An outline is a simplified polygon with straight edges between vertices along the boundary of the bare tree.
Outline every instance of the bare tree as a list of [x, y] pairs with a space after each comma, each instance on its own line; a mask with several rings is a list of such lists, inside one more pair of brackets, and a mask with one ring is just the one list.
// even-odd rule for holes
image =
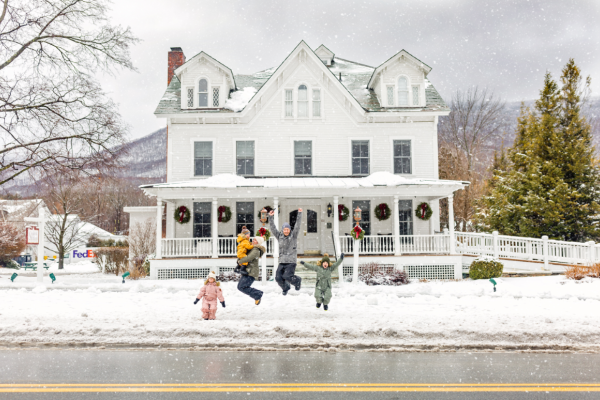
[[440, 177], [444, 179], [468, 180], [472, 184], [456, 195], [456, 200], [454, 204], [455, 218], [454, 222], [458, 229], [467, 230], [474, 212], [473, 205], [481, 191], [483, 180], [492, 151], [499, 140], [505, 126], [504, 115], [505, 103], [486, 89], [476, 87], [463, 91], [458, 91], [454, 93], [450, 102], [451, 112], [449, 116], [440, 119], [439, 133], [440, 143]]
[[130, 230], [129, 241], [128, 239], [129, 244], [130, 260], [141, 265], [147, 256], [155, 252], [156, 240], [156, 223], [154, 219], [150, 218], [143, 222], [138, 222], [133, 225]]
[[85, 244], [86, 238], [82, 229], [83, 224], [78, 214], [81, 210], [83, 202], [83, 198], [77, 189], [78, 180], [76, 176], [70, 176], [58, 175], [53, 178], [48, 186], [49, 190], [45, 200], [47, 205], [52, 213], [45, 226], [45, 236], [47, 240], [55, 248], [47, 247], [47, 249], [58, 253], [59, 263], [59, 269], [64, 269], [64, 255], [69, 252]]
[[105, 94], [93, 77], [97, 72], [113, 73], [118, 69], [134, 70], [129, 54], [129, 47], [137, 41], [128, 28], [112, 25], [107, 21], [108, 0], [2, 0], [0, 7], [0, 141], [0, 186], [28, 171], [64, 168], [92, 173], [106, 166], [115, 166], [117, 153], [122, 150], [127, 127], [122, 122], [116, 106]]

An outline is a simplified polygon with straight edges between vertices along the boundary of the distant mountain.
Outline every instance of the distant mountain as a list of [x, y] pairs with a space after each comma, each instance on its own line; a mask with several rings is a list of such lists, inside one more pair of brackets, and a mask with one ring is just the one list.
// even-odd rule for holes
[[120, 159], [123, 166], [117, 174], [122, 177], [133, 178], [152, 178], [155, 183], [166, 181], [166, 128], [163, 128], [148, 135], [133, 141], [128, 144], [128, 154]]

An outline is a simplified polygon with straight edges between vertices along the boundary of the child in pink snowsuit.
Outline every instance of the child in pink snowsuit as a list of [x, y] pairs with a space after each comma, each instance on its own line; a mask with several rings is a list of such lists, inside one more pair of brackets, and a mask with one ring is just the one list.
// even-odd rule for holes
[[201, 289], [194, 303], [195, 305], [202, 298], [202, 310], [203, 314], [202, 317], [206, 320], [216, 320], [217, 302], [217, 298], [221, 303], [224, 308], [225, 306], [225, 301], [220, 287], [220, 282], [217, 282], [215, 273], [211, 270], [204, 285]]

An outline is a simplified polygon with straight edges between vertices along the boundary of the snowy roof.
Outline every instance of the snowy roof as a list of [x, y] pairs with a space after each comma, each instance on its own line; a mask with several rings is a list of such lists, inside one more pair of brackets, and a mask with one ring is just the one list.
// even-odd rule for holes
[[38, 206], [43, 205], [45, 209], [47, 209], [42, 199], [13, 200], [0, 199], [0, 210], [2, 213], [5, 220], [12, 221], [22, 220], [22, 218], [32, 216], [37, 216], [37, 210]]
[[204, 179], [188, 181], [142, 185], [141, 188], [217, 188], [221, 189], [252, 188], [301, 189], [337, 189], [365, 188], [380, 187], [394, 187], [408, 185], [420, 185], [429, 186], [433, 185], [446, 186], [466, 185], [468, 182], [444, 180], [406, 178], [386, 171], [374, 173], [365, 177], [283, 177], [249, 178], [231, 174], [220, 174]]
[[[121, 239], [125, 236], [115, 235], [91, 223], [79, 220], [78, 226], [79, 224], [78, 231], [80, 235], [87, 237], [95, 235], [102, 239], [112, 238], [116, 240]], [[53, 214], [48, 217], [48, 221], [56, 220], [54, 221], [60, 222], [63, 215]], [[67, 220], [76, 219], [80, 218], [76, 214], [72, 214], [67, 217]]]
[[[430, 111], [449, 110], [441, 96], [429, 81], [425, 79], [426, 106], [417, 108], [385, 108], [381, 106], [373, 90], [366, 88], [375, 73], [377, 68], [342, 58], [336, 56], [331, 65], [325, 66], [339, 79], [340, 72], [342, 77], [341, 82], [364, 109], [371, 112], [386, 111]], [[246, 74], [234, 75], [236, 90], [231, 93], [223, 108], [216, 110], [181, 109], [181, 87], [179, 79], [173, 77], [154, 114], [169, 114], [178, 113], [185, 114], [210, 113], [225, 113], [238, 112], [244, 109], [253, 96], [271, 77], [278, 67], [274, 67], [250, 75]], [[382, 64], [377, 70], [381, 68], [392, 59], [400, 54], [405, 55], [419, 64], [428, 72], [431, 68], [407, 52], [403, 50]]]

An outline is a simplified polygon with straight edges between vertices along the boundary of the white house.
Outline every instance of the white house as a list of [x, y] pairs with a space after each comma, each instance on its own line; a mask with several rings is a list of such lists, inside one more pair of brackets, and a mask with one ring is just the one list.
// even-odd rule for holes
[[[167, 182], [141, 186], [146, 193], [157, 198], [159, 206], [152, 209], [158, 221], [156, 259], [150, 263], [153, 278], [182, 277], [200, 277], [210, 268], [234, 268], [235, 236], [244, 224], [254, 231], [261, 227], [258, 215], [265, 205], [275, 208], [277, 226], [286, 220], [294, 225], [298, 208], [304, 208], [298, 252], [306, 257], [335, 252], [353, 253], [353, 241], [348, 234], [353, 226], [352, 211], [358, 207], [362, 212], [361, 226], [367, 233], [360, 245], [361, 262], [375, 261], [404, 268], [414, 277], [461, 278], [461, 257], [454, 254], [454, 232], [440, 232], [439, 199], [449, 198], [451, 214], [453, 193], [465, 187], [469, 182], [438, 180], [438, 118], [449, 114], [449, 109], [427, 77], [432, 68], [403, 49], [376, 68], [340, 58], [323, 45], [313, 50], [302, 40], [277, 67], [249, 75], [237, 75], [223, 63], [202, 52], [186, 60], [181, 48], [171, 48], [169, 55], [168, 85], [154, 115], [167, 121]], [[129, 207], [132, 223], [148, 217], [150, 209]], [[426, 221], [416, 217], [416, 208], [423, 203], [432, 209], [432, 217]], [[276, 244], [270, 241], [266, 263], [270, 267], [278, 263]], [[190, 211], [190, 222], [179, 223], [181, 206]], [[349, 218], [340, 222], [338, 210], [345, 207], [351, 212]], [[166, 202], [166, 238], [162, 233], [162, 211]], [[231, 210], [231, 221], [219, 222], [225, 209]], [[377, 212], [389, 208], [388, 219], [378, 220]], [[354, 261], [349, 256], [344, 269], [346, 274]]]

